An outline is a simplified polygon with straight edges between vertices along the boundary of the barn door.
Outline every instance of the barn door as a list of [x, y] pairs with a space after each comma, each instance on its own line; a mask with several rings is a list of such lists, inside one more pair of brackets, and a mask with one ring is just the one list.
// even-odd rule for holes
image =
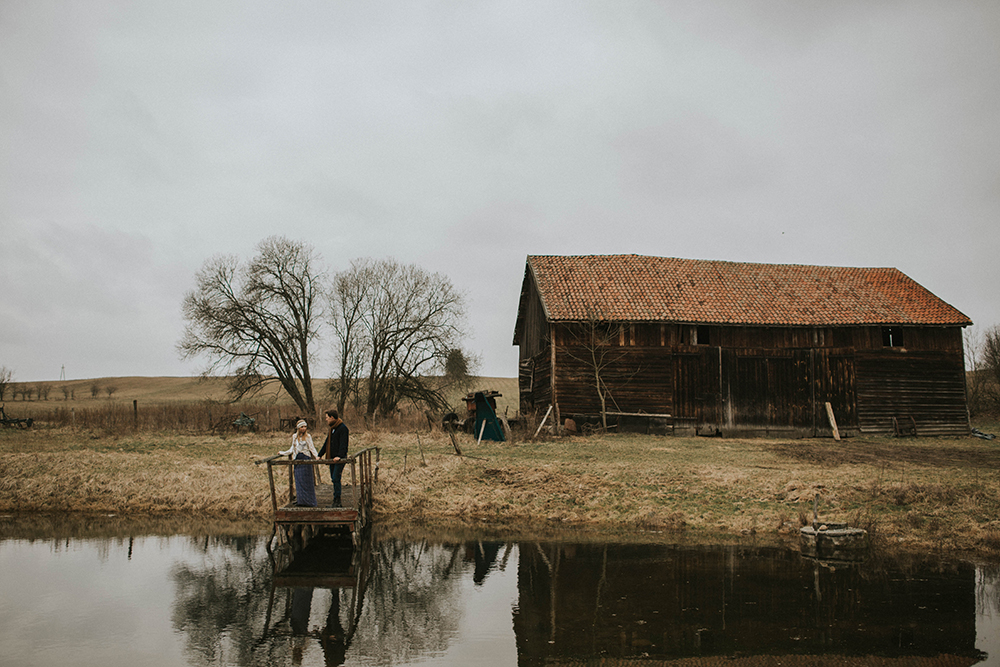
[[685, 427], [718, 426], [719, 422], [720, 377], [719, 372], [719, 347], [706, 347], [689, 352], [675, 353], [673, 361], [674, 368], [673, 407], [674, 423], [676, 427]]
[[811, 357], [806, 350], [742, 349], [723, 351], [723, 392], [727, 427], [763, 429], [811, 428], [812, 416], [810, 408]]
[[770, 420], [769, 406], [771, 394], [768, 361], [766, 357], [741, 351], [734, 358], [735, 372], [730, 374], [729, 392], [732, 404], [733, 420], [736, 425], [743, 427], [766, 427]]

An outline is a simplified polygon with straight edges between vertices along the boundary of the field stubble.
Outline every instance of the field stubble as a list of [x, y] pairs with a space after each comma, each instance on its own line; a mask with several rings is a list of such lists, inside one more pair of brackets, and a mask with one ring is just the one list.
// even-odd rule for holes
[[[818, 495], [820, 520], [845, 521], [869, 530], [875, 543], [898, 547], [970, 551], [994, 558], [1000, 555], [1000, 444], [976, 439], [858, 438], [841, 441], [696, 438], [614, 435], [477, 444], [467, 435], [458, 436], [465, 457], [458, 457], [447, 435], [439, 432], [404, 433], [370, 431], [352, 433], [352, 452], [374, 444], [382, 447], [375, 510], [381, 520], [425, 522], [446, 521], [536, 528], [545, 525], [580, 525], [633, 532], [791, 539], [812, 515], [814, 497]], [[72, 512], [158, 515], [171, 514], [266, 521], [271, 513], [266, 469], [253, 463], [286, 447], [287, 434], [189, 435], [142, 434], [109, 436], [64, 429], [0, 432], [0, 511], [19, 514]]]

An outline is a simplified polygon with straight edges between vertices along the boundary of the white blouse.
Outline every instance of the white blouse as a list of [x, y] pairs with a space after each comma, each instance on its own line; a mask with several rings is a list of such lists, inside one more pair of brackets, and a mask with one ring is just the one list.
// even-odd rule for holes
[[287, 455], [291, 454], [293, 459], [300, 453], [307, 454], [313, 459], [319, 459], [318, 454], [314, 447], [311, 435], [307, 434], [304, 439], [300, 439], [297, 433], [292, 435], [291, 447], [287, 450], [278, 453], [282, 455]]

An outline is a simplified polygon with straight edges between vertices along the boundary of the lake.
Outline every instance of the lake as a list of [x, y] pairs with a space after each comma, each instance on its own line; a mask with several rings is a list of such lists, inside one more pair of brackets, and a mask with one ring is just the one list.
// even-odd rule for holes
[[685, 545], [618, 537], [601, 540], [562, 532], [557, 539], [509, 540], [466, 532], [459, 538], [412, 529], [399, 534], [377, 534], [356, 549], [342, 538], [319, 538], [292, 559], [286, 551], [269, 552], [269, 535], [148, 534], [96, 536], [84, 531], [52, 530], [59, 536], [7, 529], [0, 542], [0, 665], [41, 666], [194, 665], [656, 665], [760, 664], [951, 665], [1000, 664], [1000, 569], [931, 555], [872, 556], [858, 564], [827, 564], [802, 557], [795, 548], [745, 545]]

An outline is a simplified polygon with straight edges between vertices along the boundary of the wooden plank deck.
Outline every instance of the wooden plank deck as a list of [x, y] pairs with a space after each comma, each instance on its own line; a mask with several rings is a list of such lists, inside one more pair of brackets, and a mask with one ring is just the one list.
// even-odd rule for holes
[[275, 522], [281, 524], [312, 524], [332, 526], [341, 525], [349, 525], [352, 530], [359, 517], [359, 508], [358, 495], [352, 485], [344, 484], [342, 488], [341, 507], [333, 507], [333, 489], [332, 484], [321, 484], [316, 486], [317, 507], [301, 507], [290, 503], [276, 509]]

